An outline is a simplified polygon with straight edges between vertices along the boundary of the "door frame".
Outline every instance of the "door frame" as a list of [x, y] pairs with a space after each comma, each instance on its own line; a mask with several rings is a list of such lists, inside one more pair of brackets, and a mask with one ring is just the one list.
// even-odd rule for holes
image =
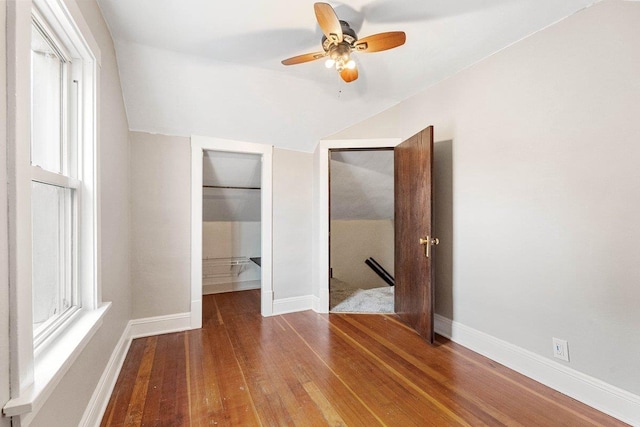
[[318, 192], [319, 196], [318, 223], [318, 276], [318, 292], [314, 299], [314, 312], [329, 313], [329, 252], [330, 248], [329, 243], [330, 216], [329, 193], [330, 149], [369, 149], [392, 148], [401, 143], [403, 139], [397, 138], [357, 139], [331, 140], [321, 140], [318, 148], [319, 174]]
[[191, 140], [191, 287], [190, 323], [192, 329], [202, 328], [202, 243], [203, 157], [204, 151], [217, 151], [250, 154], [262, 155], [261, 180], [261, 313], [264, 317], [273, 315], [272, 258], [272, 204], [273, 182], [272, 178], [273, 156], [273, 146], [263, 144], [192, 135]]

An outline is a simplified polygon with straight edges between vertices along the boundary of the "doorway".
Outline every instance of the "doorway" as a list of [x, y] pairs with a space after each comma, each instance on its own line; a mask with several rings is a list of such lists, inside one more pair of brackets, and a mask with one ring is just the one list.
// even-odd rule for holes
[[394, 155], [393, 148], [374, 149], [331, 149], [329, 153], [330, 203], [330, 312], [375, 313], [394, 313]]
[[261, 253], [261, 156], [257, 154], [205, 150], [203, 154], [202, 249], [202, 286], [204, 295], [261, 288], [260, 271]]
[[318, 263], [317, 273], [314, 277], [314, 292], [317, 298], [314, 304], [314, 310], [321, 313], [328, 313], [330, 304], [329, 284], [330, 280], [330, 265], [329, 254], [330, 250], [329, 237], [330, 220], [329, 193], [330, 150], [349, 149], [363, 149], [367, 150], [394, 147], [403, 141], [399, 138], [385, 138], [383, 139], [368, 139], [326, 140], [320, 141], [317, 154], [318, 168], [318, 202], [320, 208], [316, 210], [317, 217], [317, 247], [316, 258]]
[[[439, 239], [433, 235], [433, 155], [434, 137], [433, 126], [429, 126], [406, 140], [395, 139], [377, 140], [343, 140], [321, 141], [318, 151], [320, 180], [318, 193], [320, 204], [329, 207], [329, 167], [331, 149], [370, 149], [374, 147], [394, 147], [394, 247], [394, 268], [396, 275], [394, 290], [394, 310], [401, 320], [419, 333], [423, 338], [432, 343], [434, 336], [434, 296], [433, 251], [431, 247], [439, 244]], [[328, 311], [329, 305], [329, 287], [331, 271], [330, 256], [330, 232], [329, 209], [319, 209], [319, 260], [318, 309]]]
[[272, 200], [273, 184], [272, 179], [273, 147], [268, 145], [200, 136], [191, 136], [191, 279], [191, 293], [190, 324], [192, 329], [202, 327], [203, 264], [203, 202], [204, 198], [203, 175], [204, 156], [206, 151], [255, 155], [260, 159], [260, 189], [244, 191], [258, 191], [260, 195], [260, 266], [259, 270], [261, 310], [262, 316], [270, 316], [273, 312], [272, 263]]

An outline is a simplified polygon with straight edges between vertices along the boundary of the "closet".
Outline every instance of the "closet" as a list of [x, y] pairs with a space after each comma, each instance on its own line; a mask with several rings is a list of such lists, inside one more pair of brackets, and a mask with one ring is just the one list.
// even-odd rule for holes
[[204, 151], [203, 161], [202, 264], [202, 284], [203, 294], [227, 292], [260, 288], [261, 234], [261, 155], [216, 151]]

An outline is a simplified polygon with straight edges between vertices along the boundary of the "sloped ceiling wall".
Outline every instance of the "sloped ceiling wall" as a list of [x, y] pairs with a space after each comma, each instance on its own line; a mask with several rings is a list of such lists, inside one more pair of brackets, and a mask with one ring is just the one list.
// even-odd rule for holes
[[[261, 156], [257, 155], [233, 153], [214, 151], [205, 151], [203, 159], [203, 221], [260, 221], [261, 191]], [[237, 187], [235, 188], [212, 188], [214, 187]]]
[[331, 152], [330, 173], [330, 192], [331, 220], [382, 219], [394, 219], [394, 163], [393, 150], [374, 150], [372, 151], [335, 151]]

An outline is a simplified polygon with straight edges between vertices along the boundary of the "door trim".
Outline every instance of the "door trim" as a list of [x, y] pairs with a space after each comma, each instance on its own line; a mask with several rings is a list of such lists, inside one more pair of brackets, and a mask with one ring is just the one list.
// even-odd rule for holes
[[273, 146], [218, 138], [191, 135], [191, 142], [191, 284], [190, 288], [191, 302], [190, 314], [191, 318], [191, 329], [202, 328], [202, 210], [203, 154], [204, 150], [257, 154], [262, 155], [261, 182], [261, 316], [271, 316], [273, 312], [272, 263], [272, 203], [273, 183], [272, 179], [273, 153]]
[[393, 148], [402, 142], [402, 138], [379, 138], [377, 139], [361, 139], [327, 140], [320, 141], [318, 148], [319, 174], [318, 193], [319, 199], [317, 212], [318, 218], [317, 237], [318, 247], [317, 270], [318, 274], [313, 276], [318, 280], [314, 287], [314, 311], [321, 313], [328, 313], [329, 309], [329, 221], [330, 214], [329, 209], [329, 149], [366, 149]]

